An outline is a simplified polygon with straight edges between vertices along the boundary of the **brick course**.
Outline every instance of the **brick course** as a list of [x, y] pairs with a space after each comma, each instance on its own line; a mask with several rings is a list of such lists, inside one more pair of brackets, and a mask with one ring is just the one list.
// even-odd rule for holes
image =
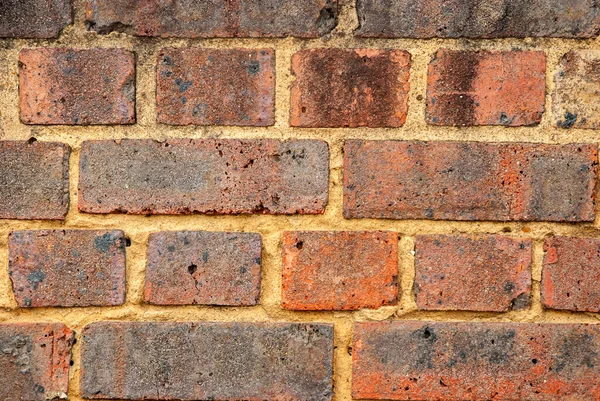
[[0, 38], [34, 38], [38, 39], [58, 37], [62, 29], [73, 22], [73, 17], [72, 0], [4, 0], [0, 6]]

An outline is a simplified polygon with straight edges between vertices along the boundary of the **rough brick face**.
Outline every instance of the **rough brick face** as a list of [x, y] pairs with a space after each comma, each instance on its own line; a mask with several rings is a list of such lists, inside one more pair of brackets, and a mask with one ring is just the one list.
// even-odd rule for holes
[[252, 233], [195, 232], [160, 232], [149, 235], [145, 290], [145, 301], [152, 304], [173, 305], [189, 305], [193, 304], [210, 305], [256, 305], [259, 301], [261, 277], [261, 235]]
[[203, 1], [189, 0], [176, 0], [167, 2], [156, 0], [87, 0], [86, 21], [88, 28], [102, 34], [118, 31], [140, 36], [179, 37], [191, 38], [206, 37], [283, 37], [290, 36], [306, 38], [314, 38], [327, 34], [333, 30], [337, 24], [338, 5], [336, 0], [207, 0]]
[[418, 308], [422, 310], [462, 310], [502, 312], [514, 309], [524, 309], [529, 306], [531, 287], [531, 240], [505, 237], [497, 235], [470, 236], [466, 235], [420, 235], [416, 237], [415, 250], [415, 278], [414, 291]]
[[540, 37], [583, 38], [597, 37], [600, 27], [600, 8], [595, 0], [357, 0], [357, 9], [360, 26], [356, 35], [364, 37], [393, 38], [512, 38]]
[[120, 49], [100, 49], [80, 50], [61, 48], [22, 49], [19, 57], [20, 99], [21, 121], [26, 124], [57, 125], [130, 124], [135, 122], [135, 59], [133, 53]]
[[295, 310], [352, 310], [364, 308], [376, 308], [397, 303], [398, 287], [398, 235], [393, 232], [376, 231], [362, 232], [313, 232], [285, 232], [283, 240], [283, 263], [282, 304], [284, 308]]
[[89, 325], [83, 331], [81, 386], [83, 398], [117, 399], [240, 400], [308, 400], [323, 401], [332, 399], [333, 326], [326, 324], [212, 323], [193, 323], [102, 322]]
[[70, 147], [63, 143], [28, 141], [0, 141], [0, 206], [0, 219], [50, 219], [61, 220], [65, 218], [69, 208], [69, 165]]
[[562, 58], [555, 76], [556, 89], [553, 93], [553, 112], [556, 126], [563, 128], [579, 128], [596, 129], [600, 128], [600, 81], [600, 72], [598, 68], [600, 64], [600, 51], [592, 50], [572, 50]]
[[597, 146], [581, 144], [557, 145], [512, 143], [368, 141], [348, 140], [344, 148], [344, 215], [348, 218], [384, 218], [405, 219], [527, 221], [593, 221], [595, 214], [595, 189], [597, 173]]
[[0, 328], [0, 368], [2, 372], [0, 376], [0, 399], [8, 401], [16, 400], [39, 401], [66, 399], [68, 386], [71, 349], [74, 338], [74, 333], [64, 325], [59, 323], [25, 323], [13, 324], [1, 323]]
[[352, 390], [355, 399], [425, 400], [479, 400], [490, 399], [506, 401], [515, 399], [536, 401], [557, 400], [597, 400], [600, 393], [600, 363], [598, 351], [600, 344], [599, 325], [567, 324], [478, 323], [474, 322], [461, 323], [398, 321], [394, 322], [360, 323], [355, 326], [353, 357]]
[[72, 7], [71, 0], [3, 0], [0, 4], [0, 38], [56, 38], [65, 26], [72, 23]]
[[39, 231], [15, 231], [9, 234], [9, 271], [16, 300], [20, 307], [77, 306], [103, 306], [122, 305], [125, 300], [125, 239], [122, 231], [60, 230], [41, 230]]
[[541, 288], [541, 297], [542, 303], [546, 308], [576, 311], [595, 312], [600, 312], [600, 239], [592, 238], [558, 237], [547, 238], [544, 242], [544, 257]]
[[351, 49], [305, 49], [292, 57], [292, 73], [296, 78], [291, 89], [291, 109], [290, 125], [300, 127], [401, 127], [406, 119], [408, 108], [408, 98], [411, 57], [409, 53], [399, 50]]
[[275, 64], [274, 49], [231, 49], [169, 48], [161, 51], [158, 56], [157, 67], [157, 104], [158, 122], [175, 125], [221, 125], [266, 126], [274, 124]]
[[203, 213], [215, 214], [314, 214], [323, 212], [328, 199], [328, 146], [326, 142], [314, 140], [299, 140], [281, 141], [268, 139], [260, 140], [209, 139], [203, 140], [173, 139], [162, 142], [149, 140], [85, 141], [82, 146], [80, 162], [79, 191], [79, 211], [91, 213], [175, 214]]
[[435, 55], [429, 66], [427, 96], [426, 120], [429, 124], [459, 126], [488, 125], [521, 126], [535, 125], [540, 123], [544, 111], [546, 58], [545, 53], [516, 51], [498, 52], [439, 50]]

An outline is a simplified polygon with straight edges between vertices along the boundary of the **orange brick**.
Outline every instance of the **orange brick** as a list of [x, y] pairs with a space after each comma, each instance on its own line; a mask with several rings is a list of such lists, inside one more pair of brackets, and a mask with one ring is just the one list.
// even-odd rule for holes
[[296, 78], [291, 89], [291, 108], [290, 125], [300, 127], [401, 127], [406, 119], [408, 108], [409, 79], [411, 62], [411, 57], [409, 53], [399, 50], [353, 49], [329, 49], [304, 50], [295, 54], [292, 59], [292, 73]]
[[435, 125], [466, 126], [486, 125], [527, 126], [539, 124], [544, 113], [546, 57], [543, 52], [525, 52], [521, 51], [489, 52], [456, 51], [443, 49], [438, 51], [429, 65], [426, 115], [427, 123]]
[[381, 231], [351, 232], [312, 232], [285, 232], [283, 239], [283, 270], [282, 295], [284, 308], [295, 310], [352, 310], [364, 308], [376, 308], [397, 303], [398, 287], [398, 270], [397, 253], [398, 237], [396, 233]]

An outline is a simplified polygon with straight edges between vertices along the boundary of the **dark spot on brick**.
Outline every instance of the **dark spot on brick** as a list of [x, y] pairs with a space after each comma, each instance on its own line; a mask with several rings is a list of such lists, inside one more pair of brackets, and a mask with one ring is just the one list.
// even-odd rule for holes
[[188, 267], [188, 271], [190, 275], [194, 274], [197, 270], [197, 265], [196, 265], [192, 263]]
[[192, 85], [193, 83], [190, 81], [183, 81], [182, 79], [178, 78], [176, 80], [175, 78], [175, 83], [177, 86], [180, 92], [184, 92], [189, 89]]
[[207, 263], [209, 258], [209, 253], [210, 252], [207, 251], [203, 252], [202, 257], [204, 263]]
[[101, 236], [96, 237], [94, 241], [94, 245], [96, 249], [103, 253], [106, 253], [110, 250], [111, 246], [117, 245], [116, 244], [116, 238], [114, 237], [109, 233], [106, 233]]
[[34, 289], [37, 289], [39, 284], [44, 281], [46, 277], [45, 273], [39, 269], [36, 269], [29, 273], [27, 278], [28, 282], [32, 285]]
[[247, 63], [247, 68], [246, 66], [247, 71], [250, 75], [254, 75], [259, 73], [260, 71], [260, 63], [256, 60], [252, 60]]

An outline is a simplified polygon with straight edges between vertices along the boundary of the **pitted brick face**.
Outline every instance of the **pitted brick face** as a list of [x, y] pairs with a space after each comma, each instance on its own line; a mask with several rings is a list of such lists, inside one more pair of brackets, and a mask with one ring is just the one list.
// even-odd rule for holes
[[429, 66], [428, 79], [426, 117], [428, 123], [435, 125], [466, 126], [489, 125], [516, 126], [527, 126], [540, 124], [544, 112], [546, 57], [544, 52], [525, 52], [519, 51], [497, 52], [477, 52], [448, 50], [442, 49], [435, 54]]
[[66, 144], [50, 142], [40, 142], [33, 139], [27, 141], [0, 141], [0, 219], [27, 219], [64, 220], [69, 208], [69, 167], [70, 147]]
[[357, 0], [357, 10], [360, 26], [356, 33], [359, 37], [390, 38], [416, 38], [420, 39], [435, 38], [515, 38], [540, 37], [567, 38], [588, 38], [597, 37], [600, 30], [600, 8], [596, 0]]
[[125, 252], [126, 240], [122, 231], [60, 230], [42, 230], [38, 231], [15, 231], [9, 234], [9, 272], [15, 297], [20, 307], [41, 307], [112, 306], [124, 304], [125, 298]]
[[275, 90], [275, 55], [273, 49], [237, 49], [167, 48], [159, 53], [157, 63], [157, 106], [158, 122], [173, 125], [225, 125], [248, 126], [268, 126], [274, 124]]
[[597, 175], [597, 146], [588, 144], [548, 145], [544, 144], [509, 143], [376, 141], [348, 140], [344, 147], [344, 215], [348, 218], [383, 218], [406, 219], [523, 221], [566, 221], [570, 222], [593, 221], [595, 216], [595, 191]]
[[600, 239], [594, 238], [555, 237], [547, 238], [544, 242], [544, 257], [541, 286], [541, 301], [546, 308], [553, 309], [588, 312], [600, 312]]
[[84, 398], [97, 399], [218, 400], [242, 400], [258, 401], [266, 399], [276, 401], [301, 400], [327, 401], [332, 399], [333, 349], [333, 325], [309, 323], [208, 323], [98, 322], [83, 329], [82, 352], [81, 391]]
[[290, 125], [300, 127], [402, 127], [407, 117], [411, 57], [409, 53], [399, 50], [359, 49], [329, 49], [305, 49], [292, 57], [292, 74], [296, 77], [291, 89]]
[[113, 32], [123, 32], [138, 36], [195, 38], [238, 37], [285, 37], [316, 38], [330, 33], [337, 26], [338, 7], [337, 0], [202, 0], [176, 0], [167, 2], [158, 0], [88, 0], [86, 8], [86, 24], [89, 29], [102, 34]]
[[489, 323], [471, 322], [459, 323], [408, 321], [360, 323], [355, 325], [353, 353], [352, 394], [354, 399], [423, 400], [474, 400], [491, 399], [505, 401], [519, 399], [535, 401], [560, 400], [597, 400], [600, 393], [600, 330], [598, 325], [574, 324]]
[[58, 37], [62, 29], [73, 22], [72, 0], [3, 0], [0, 3], [0, 38], [24, 38], [47, 39]]
[[329, 156], [327, 142], [315, 140], [297, 140], [281, 141], [270, 139], [256, 140], [212, 139], [201, 140], [185, 139], [174, 139], [163, 142], [148, 140], [86, 141], [82, 146], [80, 161], [79, 190], [79, 210], [88, 213], [175, 214], [207, 213], [206, 214], [315, 214], [323, 213], [328, 198]]
[[261, 273], [261, 234], [249, 233], [199, 232], [183, 231], [185, 232], [161, 232], [151, 234], [149, 238], [145, 288], [145, 299], [147, 303], [163, 305], [212, 305], [249, 306], [259, 304]]
[[600, 128], [600, 71], [600, 51], [594, 50], [572, 50], [562, 58], [555, 76], [556, 89], [553, 93], [553, 112], [555, 125], [560, 128], [568, 129], [572, 128], [595, 129]]
[[285, 232], [283, 239], [283, 262], [282, 305], [285, 309], [298, 310], [354, 310], [364, 308], [376, 309], [382, 306], [397, 304], [398, 288], [398, 233], [384, 231], [342, 232]]
[[64, 325], [59, 323], [0, 323], [0, 369], [2, 373], [0, 377], [0, 399], [8, 401], [13, 400], [41, 401], [58, 400], [67, 398], [71, 352], [71, 348], [74, 341], [74, 333]]
[[19, 57], [20, 101], [20, 111], [21, 121], [26, 124], [61, 125], [100, 125], [131, 124], [135, 122], [135, 58], [133, 53], [120, 49], [98, 49], [80, 50], [61, 48], [22, 49]]
[[415, 279], [414, 290], [417, 306], [420, 310], [458, 310], [502, 312], [529, 308], [531, 291], [531, 252], [532, 244], [530, 239], [505, 237], [497, 235], [470, 236], [464, 235], [420, 235], [416, 237], [415, 250]]

